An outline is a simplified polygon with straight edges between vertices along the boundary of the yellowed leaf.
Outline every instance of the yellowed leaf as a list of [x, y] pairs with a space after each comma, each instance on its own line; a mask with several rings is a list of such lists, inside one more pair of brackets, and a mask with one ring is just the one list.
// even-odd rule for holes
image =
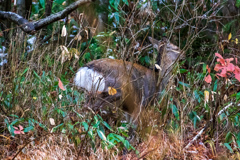
[[232, 38], [232, 34], [230, 33], [228, 36], [228, 40], [230, 40]]
[[238, 39], [236, 37], [235, 42], [237, 45], [238, 43]]
[[118, 92], [117, 91], [116, 89], [112, 87], [108, 87], [108, 94], [110, 95], [114, 95]]
[[224, 53], [224, 48], [222, 44], [221, 43], [221, 48]]
[[204, 92], [204, 102], [205, 104], [209, 102], [209, 93], [206, 89]]

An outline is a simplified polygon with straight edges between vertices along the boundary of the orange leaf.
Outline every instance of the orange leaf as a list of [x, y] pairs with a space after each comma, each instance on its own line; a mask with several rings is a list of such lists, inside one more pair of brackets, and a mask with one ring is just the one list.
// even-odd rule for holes
[[209, 74], [211, 70], [210, 69], [208, 65], [207, 64], [206, 68], [208, 71]]
[[117, 91], [116, 89], [112, 87], [108, 87], [108, 94], [110, 95], [114, 95], [118, 92]]
[[63, 85], [63, 84], [59, 78], [58, 77], [59, 82], [58, 85], [61, 90], [65, 91], [66, 90]]
[[209, 74], [206, 78], [205, 76], [205, 80], [207, 83], [211, 83], [212, 79], [210, 75]]

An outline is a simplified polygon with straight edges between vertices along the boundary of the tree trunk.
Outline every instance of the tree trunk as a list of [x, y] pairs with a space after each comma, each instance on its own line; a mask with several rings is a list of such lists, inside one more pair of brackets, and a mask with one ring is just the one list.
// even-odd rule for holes
[[[0, 20], [0, 27], [3, 32], [4, 37], [5, 41], [4, 41], [3, 45], [5, 45], [5, 46], [9, 44], [9, 30], [11, 27], [11, 22], [7, 20]], [[9, 0], [1, 0], [0, 3], [0, 10], [5, 11], [10, 11], [11, 9], [11, 3], [9, 3]]]

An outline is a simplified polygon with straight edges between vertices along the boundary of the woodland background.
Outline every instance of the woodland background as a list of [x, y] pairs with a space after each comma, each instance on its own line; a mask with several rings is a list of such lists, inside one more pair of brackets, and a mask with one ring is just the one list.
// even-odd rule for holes
[[[11, 159], [117, 159], [240, 159], [240, 86], [239, 82], [240, 78], [239, 60], [240, 48], [239, 42], [240, 30], [239, 24], [240, 20], [240, 0], [143, 0], [139, 1], [125, 0], [97, 0], [93, 1], [51, 0], [11, 0], [0, 0], [0, 158]], [[158, 103], [146, 109], [140, 118], [141, 122], [137, 130], [134, 142], [129, 142], [128, 137], [129, 130], [127, 123], [122, 122], [114, 123], [107, 122], [98, 115], [82, 109], [87, 94], [73, 86], [73, 78], [78, 68], [95, 59], [107, 57], [135, 62], [150, 68], [154, 66], [156, 55], [148, 39], [148, 35], [161, 41], [161, 37], [166, 37], [185, 52], [186, 58], [179, 63], [175, 72], [175, 77], [163, 93]]]

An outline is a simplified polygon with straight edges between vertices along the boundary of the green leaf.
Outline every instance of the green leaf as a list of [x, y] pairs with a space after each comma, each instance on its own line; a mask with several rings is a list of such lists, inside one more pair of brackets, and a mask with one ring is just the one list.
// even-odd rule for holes
[[144, 59], [147, 64], [150, 64], [150, 60], [149, 56], [145, 56]]
[[179, 115], [177, 107], [173, 104], [170, 104], [170, 107], [172, 110], [173, 115], [175, 116], [178, 121], [179, 119]]
[[232, 137], [232, 133], [229, 131], [226, 136], [225, 138], [225, 142], [228, 143], [231, 141]]
[[86, 122], [82, 122], [83, 128], [84, 126], [85, 131], [87, 131], [89, 126], [88, 125]]
[[41, 80], [40, 76], [34, 71], [33, 70], [34, 75], [40, 80]]
[[239, 149], [240, 147], [240, 140], [235, 141], [237, 142], [238, 146]]
[[129, 141], [125, 140], [124, 141], [123, 143], [124, 145], [129, 151], [130, 148], [131, 150], [130, 145]]
[[203, 73], [206, 74], [206, 66], [207, 66], [204, 62], [203, 67]]
[[54, 132], [59, 128], [64, 125], [63, 124], [62, 122], [61, 124], [60, 124], [57, 126], [52, 128], [52, 132]]
[[196, 100], [200, 103], [201, 101], [200, 95], [199, 95], [197, 90], [194, 91], [194, 96]]
[[236, 20], [236, 19], [231, 21], [225, 25], [224, 26], [223, 28], [224, 32], [230, 32], [231, 27], [232, 25]]
[[103, 140], [106, 141], [107, 139], [103, 132], [102, 131], [97, 129], [98, 136]]
[[216, 92], [218, 83], [218, 81], [217, 79], [214, 83], [213, 91]]
[[239, 91], [236, 95], [236, 100], [238, 101], [240, 98], [240, 93]]
[[88, 60], [86, 61], [90, 60], [91, 55], [88, 51], [84, 56], [84, 59]]
[[108, 128], [109, 130], [113, 131], [109, 124], [106, 122], [104, 121], [102, 122], [104, 126]]
[[236, 0], [236, 4], [235, 4], [238, 9], [240, 6], [240, 0]]
[[128, 0], [123, 0], [124, 3], [128, 6], [129, 6]]
[[188, 70], [184, 69], [180, 69], [180, 73], [182, 73], [180, 74], [188, 72]]
[[118, 25], [120, 22], [119, 18], [119, 14], [120, 13], [116, 12], [112, 14], [114, 14], [114, 17]]
[[34, 126], [30, 126], [25, 128], [24, 129], [25, 134], [26, 132], [30, 132], [29, 131], [34, 129]]
[[93, 130], [91, 128], [88, 132], [88, 136], [89, 135], [91, 139], [94, 139], [93, 134]]
[[231, 147], [228, 143], [224, 143], [224, 145], [231, 151], [229, 152], [233, 152], [232, 148]]
[[25, 69], [21, 75], [22, 76], [28, 71], [29, 67]]
[[39, 0], [41, 6], [45, 9], [45, 0]]
[[178, 83], [182, 85], [183, 86], [190, 88], [190, 85], [186, 83], [184, 83], [180, 81]]

